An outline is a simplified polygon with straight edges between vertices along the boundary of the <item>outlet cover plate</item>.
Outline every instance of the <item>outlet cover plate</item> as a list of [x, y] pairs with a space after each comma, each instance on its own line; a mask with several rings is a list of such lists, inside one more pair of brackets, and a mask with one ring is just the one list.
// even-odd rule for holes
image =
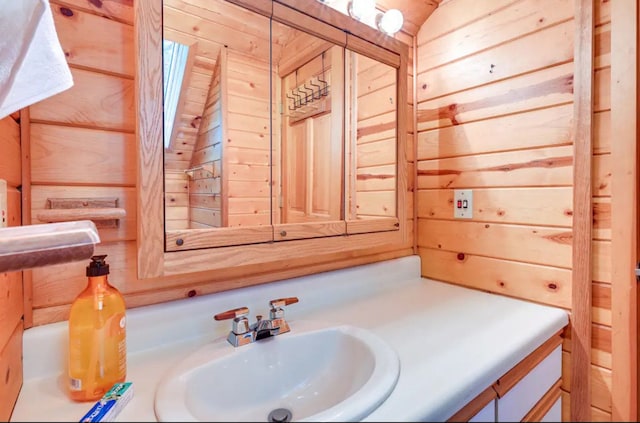
[[470, 189], [454, 189], [454, 199], [453, 203], [454, 211], [454, 218], [471, 219], [473, 216], [473, 191]]

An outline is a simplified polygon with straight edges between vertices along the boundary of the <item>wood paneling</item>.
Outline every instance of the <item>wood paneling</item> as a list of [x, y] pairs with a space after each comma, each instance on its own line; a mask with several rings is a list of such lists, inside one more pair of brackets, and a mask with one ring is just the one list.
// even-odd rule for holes
[[625, 4], [613, 2], [611, 6], [611, 63], [609, 84], [602, 84], [610, 87], [611, 125], [614, 130], [611, 148], [612, 174], [611, 203], [611, 230], [612, 234], [611, 249], [611, 287], [613, 342], [612, 393], [612, 420], [617, 421], [634, 421], [638, 419], [638, 305], [638, 292], [635, 271], [638, 261], [638, 165], [639, 161], [638, 134], [638, 1]]
[[85, 12], [75, 7], [53, 5], [52, 12], [59, 40], [69, 64], [87, 68], [96, 69], [133, 78], [134, 74], [133, 35], [133, 27], [128, 24], [102, 18], [91, 13]]
[[[24, 300], [22, 272], [0, 273], [0, 376], [0, 420], [8, 421], [22, 385], [22, 336], [23, 330]], [[21, 213], [21, 197], [18, 187], [22, 183], [21, 136], [21, 126], [11, 115], [0, 120], [0, 179], [7, 181], [7, 211], [6, 220], [7, 226], [18, 226], [22, 224]]]
[[31, 121], [63, 123], [76, 126], [123, 131], [133, 133], [135, 128], [134, 99], [134, 84], [132, 80], [76, 68], [71, 68], [74, 84], [70, 89], [31, 106]]
[[[450, 0], [435, 10], [418, 33], [417, 70], [417, 223], [419, 253], [422, 259], [422, 275], [478, 289], [572, 310], [574, 297], [572, 246], [574, 242], [575, 209], [574, 146], [576, 134], [574, 127], [574, 55], [575, 3], [571, 0], [512, 0], [481, 2]], [[453, 218], [453, 189], [474, 189], [473, 219], [457, 220]], [[606, 363], [609, 356], [596, 354], [599, 362]], [[603, 218], [601, 227], [605, 230], [607, 218]], [[577, 378], [579, 387], [585, 381]], [[588, 205], [591, 191], [587, 190]], [[606, 104], [604, 92], [601, 103]]]
[[8, 184], [14, 187], [20, 185], [21, 180], [20, 137], [20, 126], [12, 118], [8, 117], [0, 120], [0, 146], [2, 150], [0, 157], [0, 178], [6, 180]]
[[0, 420], [5, 421], [9, 421], [16, 400], [20, 391], [23, 379], [22, 344], [23, 326], [21, 320], [18, 324], [13, 326], [13, 331], [9, 341], [0, 348], [0, 372], [3, 376], [0, 382]]
[[135, 135], [127, 133], [61, 126], [55, 125], [31, 124], [31, 163], [32, 171], [31, 175], [33, 184], [47, 183], [66, 184], [101, 184], [135, 186], [136, 181], [135, 142]]

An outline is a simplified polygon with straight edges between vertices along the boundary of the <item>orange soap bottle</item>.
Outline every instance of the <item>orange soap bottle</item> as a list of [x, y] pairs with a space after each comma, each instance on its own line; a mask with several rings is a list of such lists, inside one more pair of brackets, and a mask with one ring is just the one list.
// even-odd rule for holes
[[99, 399], [116, 383], [125, 381], [126, 373], [126, 311], [124, 299], [120, 292], [108, 282], [109, 266], [105, 261], [106, 255], [96, 255], [91, 258], [91, 263], [85, 268], [88, 281], [87, 287], [76, 298], [72, 304], [68, 321], [69, 337], [68, 370], [68, 391], [71, 399], [77, 401], [93, 401]]

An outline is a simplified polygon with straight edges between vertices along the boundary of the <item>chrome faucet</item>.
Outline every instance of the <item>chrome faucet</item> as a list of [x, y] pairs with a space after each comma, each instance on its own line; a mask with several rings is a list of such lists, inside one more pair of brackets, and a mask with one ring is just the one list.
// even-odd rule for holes
[[235, 347], [245, 345], [266, 338], [289, 332], [290, 328], [284, 317], [284, 308], [282, 307], [299, 302], [297, 297], [288, 297], [269, 301], [270, 308], [269, 319], [265, 319], [260, 315], [256, 315], [256, 323], [250, 324], [248, 318], [249, 310], [246, 306], [226, 311], [215, 315], [214, 319], [218, 321], [230, 319], [233, 319], [232, 329], [227, 336], [227, 340]]

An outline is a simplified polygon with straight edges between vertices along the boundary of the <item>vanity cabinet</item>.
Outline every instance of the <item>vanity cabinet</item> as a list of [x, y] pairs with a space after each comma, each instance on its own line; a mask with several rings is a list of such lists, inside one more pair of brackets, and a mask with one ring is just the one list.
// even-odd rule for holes
[[551, 338], [506, 373], [448, 420], [452, 422], [478, 422], [482, 421], [507, 422], [521, 421], [525, 422], [554, 421], [561, 421], [561, 393], [562, 339], [559, 332]]

